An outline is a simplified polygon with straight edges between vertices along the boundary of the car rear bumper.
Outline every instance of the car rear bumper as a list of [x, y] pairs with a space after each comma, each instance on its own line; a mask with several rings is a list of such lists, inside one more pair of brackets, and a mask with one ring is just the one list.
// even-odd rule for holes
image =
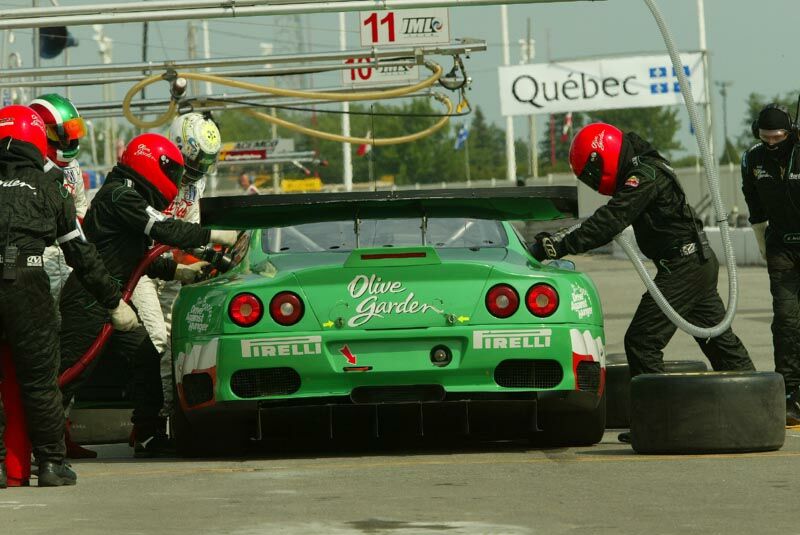
[[193, 425], [212, 427], [216, 424], [240, 424], [249, 426], [251, 438], [256, 440], [301, 437], [327, 439], [341, 438], [442, 437], [465, 436], [501, 438], [523, 438], [539, 431], [538, 418], [540, 411], [559, 410], [591, 410], [597, 406], [600, 397], [595, 393], [575, 391], [564, 392], [496, 394], [454, 395], [440, 401], [401, 401], [354, 403], [352, 399], [339, 397], [274, 401], [245, 401], [223, 402], [187, 411], [186, 416]]
[[[589, 325], [511, 325], [503, 329], [476, 326], [426, 330], [422, 332], [374, 331], [359, 333], [359, 339], [341, 332], [298, 334], [291, 337], [222, 337], [209, 339], [201, 344], [176, 344], [175, 368], [179, 394], [188, 414], [229, 405], [245, 407], [355, 405], [405, 403], [441, 403], [453, 401], [506, 400], [518, 395], [541, 402], [546, 406], [578, 407], [585, 404], [595, 405], [604, 387], [605, 365], [602, 327]], [[433, 353], [442, 346], [448, 351], [448, 362], [443, 365], [434, 362]]]

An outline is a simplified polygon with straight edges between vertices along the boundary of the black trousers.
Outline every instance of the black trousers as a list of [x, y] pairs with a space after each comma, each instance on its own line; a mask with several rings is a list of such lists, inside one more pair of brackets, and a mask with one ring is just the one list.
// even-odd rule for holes
[[770, 241], [767, 248], [767, 259], [774, 314], [772, 324], [775, 370], [784, 377], [786, 392], [790, 393], [800, 388], [800, 246], [788, 246]]
[[[42, 268], [17, 268], [17, 278], [13, 281], [0, 280], [0, 329], [5, 335], [10, 346], [21, 394], [32, 450], [37, 462], [49, 461], [62, 462], [65, 456], [64, 435], [64, 415], [61, 396], [57, 383], [57, 376], [59, 357], [59, 344], [56, 328], [55, 307], [50, 293], [48, 277]], [[5, 431], [5, 413], [0, 402], [0, 460], [5, 460], [6, 453], [2, 437]]]
[[[719, 323], [724, 317], [724, 306], [717, 290], [719, 264], [712, 251], [711, 258], [704, 262], [696, 254], [672, 260], [657, 262], [658, 272], [654, 281], [664, 296], [676, 311], [691, 323], [703, 327], [710, 327]], [[658, 307], [649, 293], [644, 293], [624, 338], [625, 350], [632, 377], [644, 373], [664, 373], [663, 350], [678, 329]], [[740, 340], [730, 328], [722, 334], [709, 340], [694, 338], [715, 371], [749, 371], [755, 369], [747, 351]]]
[[[132, 421], [146, 435], [163, 422], [158, 413], [163, 405], [163, 395], [160, 373], [160, 356], [157, 352], [144, 328], [140, 326], [137, 330], [126, 332], [114, 331], [106, 345], [98, 356], [77, 379], [63, 387], [62, 392], [65, 406], [67, 406], [102, 358], [126, 359], [133, 374], [133, 398], [134, 408]], [[60, 301], [61, 323], [61, 373], [75, 364], [96, 339], [104, 324], [110, 321], [109, 313], [86, 292], [75, 277], [71, 275], [62, 292]]]

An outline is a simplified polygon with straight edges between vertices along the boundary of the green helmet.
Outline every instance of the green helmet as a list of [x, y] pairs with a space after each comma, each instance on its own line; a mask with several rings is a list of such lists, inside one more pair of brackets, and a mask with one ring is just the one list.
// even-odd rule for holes
[[57, 94], [45, 94], [32, 101], [29, 106], [37, 112], [45, 122], [48, 141], [48, 158], [60, 166], [64, 167], [77, 157], [80, 150], [79, 141], [86, 133], [86, 126], [78, 111], [69, 99]]

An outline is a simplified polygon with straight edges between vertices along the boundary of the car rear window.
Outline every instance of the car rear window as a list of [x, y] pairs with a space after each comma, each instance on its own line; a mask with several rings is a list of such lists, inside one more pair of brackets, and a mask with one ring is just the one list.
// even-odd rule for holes
[[349, 251], [359, 247], [397, 247], [426, 245], [439, 248], [505, 247], [509, 242], [502, 225], [497, 221], [460, 218], [428, 218], [426, 222], [425, 237], [423, 242], [423, 219], [379, 219], [361, 220], [358, 227], [358, 241], [356, 241], [356, 224], [352, 220], [331, 222], [313, 223], [283, 227], [262, 229], [262, 246], [265, 253], [285, 253], [335, 251]]

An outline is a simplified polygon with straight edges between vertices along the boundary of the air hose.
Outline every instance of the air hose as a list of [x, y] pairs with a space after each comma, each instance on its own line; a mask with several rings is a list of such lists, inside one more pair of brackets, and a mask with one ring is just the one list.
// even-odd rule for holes
[[717, 224], [719, 228], [729, 277], [729, 291], [727, 309], [722, 321], [713, 327], [699, 327], [688, 322], [675, 311], [650, 277], [635, 248], [621, 233], [614, 239], [625, 252], [634, 265], [640, 277], [657, 304], [669, 319], [680, 329], [697, 338], [706, 339], [715, 337], [726, 331], [730, 326], [736, 311], [738, 295], [735, 258], [732, 249], [729, 232], [727, 216], [724, 210], [720, 194], [718, 171], [709, 149], [705, 122], [701, 120], [672, 37], [654, 0], [644, 0], [654, 17], [667, 47], [672, 63], [674, 71], [677, 75], [684, 100], [696, 133], [696, 138], [704, 164], [709, 191], [713, 201]]
[[436, 92], [431, 95], [444, 104], [448, 111], [433, 125], [423, 130], [408, 135], [388, 138], [368, 138], [345, 136], [308, 128], [265, 113], [248, 110], [247, 113], [279, 126], [310, 136], [330, 141], [355, 144], [366, 144], [376, 146], [383, 146], [413, 142], [424, 137], [431, 135], [446, 125], [453, 111], [453, 105], [449, 98]]
[[[74, 365], [63, 372], [58, 378], [59, 388], [65, 386], [81, 375], [84, 371], [98, 355], [107, 342], [114, 329], [111, 323], [106, 323], [93, 343]], [[148, 253], [139, 263], [130, 277], [122, 292], [122, 300], [128, 303], [139, 280], [153, 261], [171, 248], [166, 245], [156, 245], [150, 249]]]
[[[438, 64], [428, 61], [424, 65], [432, 71], [432, 75], [424, 80], [412, 85], [388, 90], [347, 93], [339, 93], [288, 89], [262, 85], [246, 82], [209, 74], [187, 72], [183, 73], [170, 73], [170, 78], [174, 77], [209, 82], [250, 91], [283, 97], [304, 98], [337, 102], [345, 102], [382, 99], [406, 96], [430, 87], [439, 81], [443, 73], [443, 68]], [[171, 102], [166, 112], [152, 121], [145, 121], [134, 116], [130, 108], [130, 104], [136, 93], [151, 84], [167, 79], [164, 75], [155, 75], [146, 78], [137, 83], [128, 90], [123, 101], [123, 112], [126, 118], [134, 125], [140, 128], [154, 128], [167, 123], [177, 112], [178, 106], [175, 100]]]

